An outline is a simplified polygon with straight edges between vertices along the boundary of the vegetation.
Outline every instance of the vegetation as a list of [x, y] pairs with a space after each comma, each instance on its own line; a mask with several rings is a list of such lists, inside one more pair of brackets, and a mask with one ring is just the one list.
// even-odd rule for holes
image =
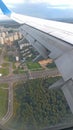
[[16, 69], [16, 66], [14, 62], [13, 63], [13, 69]]
[[7, 88], [8, 90], [8, 84], [6, 83], [0, 83], [0, 88], [2, 88], [6, 89]]
[[8, 90], [5, 88], [8, 88], [8, 84], [0, 84], [0, 119], [6, 114], [7, 110], [8, 96]]
[[33, 70], [37, 70], [42, 69], [42, 68], [39, 63], [34, 62], [36, 63], [31, 62], [27, 62], [27, 65], [28, 69]]
[[8, 75], [9, 73], [9, 69], [7, 68], [0, 68], [0, 74], [2, 74], [2, 76]]
[[5, 55], [4, 58], [5, 61], [14, 62], [15, 62], [15, 57], [12, 55]]
[[58, 123], [63, 123], [65, 119], [66, 120], [68, 119], [66, 118], [68, 114], [71, 114], [68, 106], [64, 96], [61, 90], [60, 89], [50, 90], [48, 89], [49, 85], [50, 85], [58, 79], [60, 78], [58, 77], [56, 78], [41, 79], [31, 80], [28, 83], [28, 81], [25, 83], [16, 84], [14, 87], [14, 115], [11, 123], [12, 127], [18, 130], [26, 130], [24, 129], [31, 130], [37, 130], [41, 127], [46, 127], [52, 125], [56, 125]]
[[0, 56], [2, 52], [2, 48], [0, 48]]
[[13, 30], [9, 30], [8, 33], [13, 33], [14, 31]]
[[7, 57], [5, 54], [4, 59], [5, 61], [9, 61], [8, 55]]
[[51, 63], [50, 63], [46, 66], [49, 68], [56, 68], [56, 64], [53, 62]]
[[7, 67], [5, 68], [9, 67], [9, 63], [4, 63], [3, 62], [2, 67]]
[[19, 67], [12, 72], [15, 74], [21, 74], [25, 73], [24, 69], [23, 68], [19, 68]]

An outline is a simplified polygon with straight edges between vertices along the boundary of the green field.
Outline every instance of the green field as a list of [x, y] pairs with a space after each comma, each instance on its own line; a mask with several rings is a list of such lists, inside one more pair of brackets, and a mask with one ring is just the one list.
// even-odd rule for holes
[[27, 62], [26, 64], [28, 68], [28, 69], [33, 70], [37, 70], [42, 69], [42, 68], [39, 63], [34, 62], [36, 63], [31, 62]]
[[12, 65], [13, 69], [16, 69], [16, 66], [14, 62], [13, 63]]
[[6, 83], [0, 83], [0, 88], [8, 88], [8, 84]]
[[9, 60], [8, 56], [6, 54], [4, 57], [4, 60], [8, 62]]
[[6, 63], [6, 62], [2, 64], [2, 67], [7, 67], [5, 68], [9, 67], [9, 63]]
[[7, 56], [9, 55], [5, 55], [4, 58], [5, 61], [10, 62], [15, 62], [15, 57], [11, 55]]
[[9, 69], [7, 68], [0, 68], [0, 73], [3, 75], [1, 76], [5, 76], [9, 74]]
[[24, 69], [18, 68], [12, 72], [15, 74], [21, 74], [25, 73]]
[[8, 88], [8, 84], [0, 84], [0, 119], [6, 114], [7, 110], [8, 96], [8, 90], [5, 88]]

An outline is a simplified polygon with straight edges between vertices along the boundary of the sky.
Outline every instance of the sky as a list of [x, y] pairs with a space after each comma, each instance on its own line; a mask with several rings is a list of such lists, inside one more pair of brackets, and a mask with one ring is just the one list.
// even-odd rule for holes
[[[73, 0], [3, 0], [6, 4], [8, 7], [9, 8], [13, 11], [16, 11], [14, 12], [27, 15], [34, 16], [48, 19], [61, 18], [69, 18], [69, 17], [73, 18]], [[0, 12], [1, 14], [1, 10]], [[1, 16], [0, 18], [1, 20]]]
[[66, 7], [72, 8], [73, 6], [73, 0], [2, 0], [10, 6], [15, 6], [13, 5], [18, 4], [22, 3], [20, 4], [29, 3], [35, 4], [38, 3], [45, 3], [50, 6], [52, 7], [56, 6], [55, 7], [65, 6]]

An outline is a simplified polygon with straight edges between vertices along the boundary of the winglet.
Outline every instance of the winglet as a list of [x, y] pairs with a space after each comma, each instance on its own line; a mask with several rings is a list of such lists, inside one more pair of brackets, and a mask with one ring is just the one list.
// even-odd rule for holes
[[0, 7], [4, 15], [11, 15], [11, 12], [7, 7], [2, 0], [0, 0]]
[[0, 0], [0, 7], [4, 15], [8, 16], [8, 17], [17, 22], [21, 24], [23, 24], [24, 23], [20, 17], [19, 19], [19, 15], [9, 10], [2, 0]]

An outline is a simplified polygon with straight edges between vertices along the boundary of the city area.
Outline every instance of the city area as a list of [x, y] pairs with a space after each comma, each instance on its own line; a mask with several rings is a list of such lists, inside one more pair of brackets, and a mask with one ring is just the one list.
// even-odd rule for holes
[[61, 79], [61, 75], [52, 59], [48, 58], [47, 60], [43, 60], [42, 56], [37, 62], [37, 58], [39, 54], [32, 46], [23, 35], [19, 32], [17, 28], [7, 27], [1, 26], [0, 29], [0, 124], [10, 128], [13, 128], [15, 130], [35, 130], [50, 126], [61, 123], [67, 123], [70, 119], [72, 120], [73, 118], [70, 110], [63, 93], [60, 88], [49, 89], [51, 85], [56, 81]]

